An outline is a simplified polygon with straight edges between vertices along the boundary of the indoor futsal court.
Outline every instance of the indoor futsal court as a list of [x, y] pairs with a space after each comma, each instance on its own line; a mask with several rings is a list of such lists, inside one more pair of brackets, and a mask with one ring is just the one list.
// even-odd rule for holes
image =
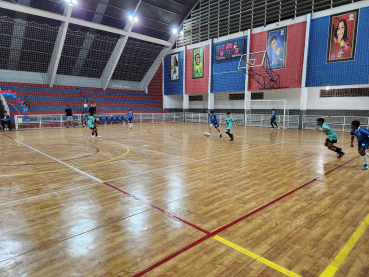
[[137, 277], [142, 276], [193, 277], [369, 277], [369, 24], [369, 0], [19, 0], [0, 0], [0, 277]]

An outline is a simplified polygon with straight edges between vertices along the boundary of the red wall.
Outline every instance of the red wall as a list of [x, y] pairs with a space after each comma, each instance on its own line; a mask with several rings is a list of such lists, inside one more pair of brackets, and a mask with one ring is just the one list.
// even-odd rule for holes
[[209, 77], [209, 56], [210, 46], [205, 44], [204, 49], [204, 77], [202, 78], [196, 79], [192, 79], [192, 60], [193, 50], [191, 49], [186, 51], [186, 81], [185, 86], [186, 94], [197, 94], [208, 93]]
[[[303, 64], [305, 41], [305, 36], [306, 22], [303, 22], [294, 24], [288, 26], [286, 60], [286, 67], [283, 69], [278, 69], [274, 71], [280, 75], [280, 85], [283, 87], [292, 88], [296, 88], [301, 87], [302, 72]], [[267, 35], [267, 31], [251, 35], [250, 46], [250, 53], [259, 51], [263, 51], [266, 49]], [[261, 86], [255, 81], [249, 77], [249, 81], [248, 90], [259, 90]]]
[[155, 106], [163, 107], [163, 103], [162, 78], [162, 64], [161, 64], [148, 86], [148, 95], [154, 99], [155, 99]]

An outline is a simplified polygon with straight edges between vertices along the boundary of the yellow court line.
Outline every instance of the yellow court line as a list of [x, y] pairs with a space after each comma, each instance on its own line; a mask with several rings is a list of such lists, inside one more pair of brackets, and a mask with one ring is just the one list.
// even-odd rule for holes
[[369, 213], [366, 217], [355, 231], [347, 242], [329, 265], [322, 273], [319, 277], [330, 277], [334, 275], [348, 255], [362, 235], [366, 229], [369, 225]]
[[301, 276], [297, 274], [270, 261], [256, 254], [237, 245], [223, 238], [218, 236], [214, 236], [214, 240], [215, 239], [236, 250], [270, 267], [288, 276], [295, 277], [301, 277]]
[[[115, 144], [122, 146], [127, 149], [126, 153], [125, 153], [122, 155], [108, 160], [95, 163], [88, 165], [78, 167], [74, 167], [77, 169], [94, 166], [97, 165], [109, 162], [115, 160], [116, 160], [125, 156], [130, 152], [130, 150], [127, 146], [117, 143], [112, 142], [108, 142], [108, 143]], [[0, 177], [20, 176], [27, 175], [34, 175], [50, 173], [64, 171], [73, 170], [70, 168], [64, 168], [66, 169], [50, 170], [52, 171], [37, 172], [25, 173], [6, 175], [0, 175]]]

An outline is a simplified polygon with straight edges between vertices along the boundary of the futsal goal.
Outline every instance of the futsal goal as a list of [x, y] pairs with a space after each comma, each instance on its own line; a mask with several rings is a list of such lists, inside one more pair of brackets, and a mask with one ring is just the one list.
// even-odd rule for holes
[[279, 99], [277, 100], [253, 100], [245, 101], [245, 118], [246, 126], [271, 127], [271, 119], [272, 109], [276, 109], [277, 116], [276, 121], [279, 127], [284, 129], [291, 128], [297, 128], [298, 124], [298, 115], [289, 116], [288, 103], [286, 99]]

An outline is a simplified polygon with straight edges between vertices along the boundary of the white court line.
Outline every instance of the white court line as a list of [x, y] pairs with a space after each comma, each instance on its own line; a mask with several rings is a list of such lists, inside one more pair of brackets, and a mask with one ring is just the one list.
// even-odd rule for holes
[[41, 154], [58, 162], [78, 172], [91, 178], [100, 183], [103, 183], [103, 181], [93, 176], [78, 169], [59, 160], [40, 151], [19, 141], [14, 139], [13, 140]]
[[[179, 156], [167, 153], [154, 150], [148, 149], [142, 147], [134, 146], [126, 144], [123, 144], [126, 146], [130, 148], [139, 148], [139, 149], [153, 152], [158, 153], [165, 155], [169, 155], [174, 157], [186, 159], [194, 161], [198, 161], [199, 160], [183, 157], [184, 156]], [[119, 142], [113, 141], [100, 138], [97, 140], [101, 140], [114, 143], [121, 143]], [[136, 139], [135, 140], [145, 141], [146, 140]], [[91, 136], [84, 135], [82, 136], [89, 137]]]
[[[63, 190], [30, 197], [12, 201], [3, 203], [0, 203], [0, 206], [27, 200], [39, 197], [46, 196], [51, 194], [55, 194], [68, 191], [91, 186], [106, 182], [133, 177], [150, 173], [155, 171], [167, 169], [175, 167], [194, 163], [211, 159], [239, 153], [252, 150], [263, 148], [267, 147], [286, 143], [287, 142], [283, 142], [275, 144], [267, 145], [266, 145], [259, 147], [248, 149], [243, 150], [231, 153], [221, 155], [202, 159], [170, 166], [166, 167], [159, 168], [143, 172], [144, 173], [139, 173], [125, 176], [112, 179], [104, 181], [102, 181], [84, 172], [77, 169], [76, 170], [88, 176], [98, 180], [98, 183], [95, 183], [83, 186], [67, 189]], [[16, 140], [19, 143], [24, 145], [36, 151], [57, 161], [61, 162], [60, 161], [39, 151]], [[62, 163], [74, 169], [76, 169], [62, 162], [60, 163]]]

